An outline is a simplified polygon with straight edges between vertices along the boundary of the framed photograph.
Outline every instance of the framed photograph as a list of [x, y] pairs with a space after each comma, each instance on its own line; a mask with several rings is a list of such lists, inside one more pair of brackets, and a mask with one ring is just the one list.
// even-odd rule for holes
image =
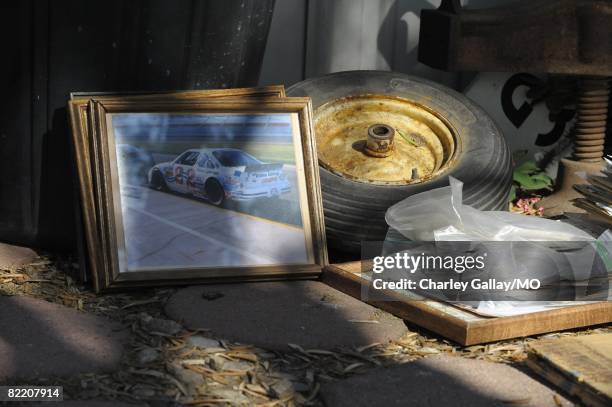
[[96, 203], [96, 198], [99, 194], [98, 185], [94, 183], [92, 168], [95, 157], [91, 155], [90, 147], [95, 144], [89, 129], [89, 102], [93, 99], [100, 101], [110, 101], [114, 100], [137, 101], [198, 100], [205, 98], [234, 97], [249, 97], [258, 98], [285, 97], [284, 85], [274, 85], [266, 87], [201, 90], [190, 90], [184, 91], [136, 93], [96, 92], [71, 92], [68, 108], [71, 123], [73, 152], [76, 159], [76, 172], [80, 187], [79, 224], [85, 237], [86, 245], [80, 248], [82, 262], [81, 266], [83, 279], [93, 278], [95, 284], [97, 272], [103, 266], [99, 250], [102, 245], [100, 238], [101, 232], [100, 219], [103, 210]]
[[89, 103], [90, 152], [95, 204], [101, 214], [98, 224], [99, 253], [102, 266], [94, 282], [96, 289], [201, 281], [303, 278], [319, 274], [327, 263], [322, 208], [315, 147], [311, 121], [311, 107], [309, 98], [255, 98], [243, 97], [194, 100], [151, 101], [129, 99], [93, 100]]

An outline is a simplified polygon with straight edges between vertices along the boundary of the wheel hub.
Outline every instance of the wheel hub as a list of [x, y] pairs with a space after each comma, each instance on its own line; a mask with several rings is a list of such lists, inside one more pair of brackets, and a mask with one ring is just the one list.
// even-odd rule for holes
[[424, 107], [403, 98], [381, 95], [362, 95], [333, 100], [316, 109], [314, 123], [320, 164], [336, 174], [359, 182], [379, 184], [393, 184], [398, 185], [420, 183], [437, 175], [450, 165], [456, 149], [456, 134], [443, 119]]

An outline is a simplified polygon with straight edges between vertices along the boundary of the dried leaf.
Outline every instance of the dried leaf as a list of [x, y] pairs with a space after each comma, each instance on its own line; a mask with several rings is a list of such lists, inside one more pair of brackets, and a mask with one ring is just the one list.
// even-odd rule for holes
[[308, 402], [312, 401], [317, 395], [320, 389], [320, 385], [319, 383], [315, 383], [313, 390], [310, 392], [305, 401]]
[[334, 352], [326, 350], [318, 349], [309, 349], [304, 351], [308, 354], [316, 355], [331, 356], [335, 354]]
[[244, 360], [256, 363], [255, 362], [259, 361], [257, 355], [251, 353], [239, 352], [235, 352], [231, 351], [226, 354], [226, 355], [230, 357]]
[[129, 369], [129, 371], [136, 374], [152, 376], [152, 377], [163, 378], [171, 382], [180, 390], [183, 395], [188, 395], [188, 392], [181, 382], [180, 383], [177, 379], [170, 375], [165, 373], [153, 370], [143, 370]]
[[132, 302], [121, 307], [122, 311], [123, 310], [137, 306], [145, 305], [154, 303], [159, 302], [159, 298], [153, 297], [155, 298], [150, 299]]
[[296, 344], [289, 343], [288, 346], [292, 349], [293, 349], [302, 353], [306, 353], [304, 349], [300, 346]]
[[354, 363], [344, 368], [343, 373], [347, 373], [352, 371], [359, 367], [364, 366], [364, 363]]
[[364, 351], [380, 345], [381, 344], [377, 342], [375, 343], [374, 343], [357, 348], [358, 353], [359, 352], [363, 352]]
[[421, 347], [417, 352], [418, 354], [423, 355], [439, 354], [440, 352], [441, 351], [437, 349], [432, 347]]
[[367, 323], [378, 324], [381, 322], [377, 320], [348, 320], [348, 322], [355, 323]]

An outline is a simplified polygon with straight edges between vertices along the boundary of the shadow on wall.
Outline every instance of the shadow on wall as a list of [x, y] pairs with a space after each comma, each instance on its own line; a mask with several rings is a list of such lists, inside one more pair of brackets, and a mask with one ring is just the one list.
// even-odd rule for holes
[[[381, 24], [377, 39], [378, 50], [383, 56], [392, 71], [407, 73], [429, 79], [460, 91], [466, 87], [476, 76], [477, 72], [447, 72], [431, 68], [418, 61], [418, 54], [420, 23], [420, 14], [422, 9], [434, 9], [440, 6], [441, 0], [395, 0]], [[513, 3], [518, 0], [457, 0], [464, 9], [475, 9], [495, 7]], [[449, 3], [456, 2], [449, 0], [443, 0]]]
[[0, 84], [4, 97], [0, 104], [0, 172], [3, 176], [0, 185], [0, 240], [20, 244], [73, 251], [75, 242], [76, 183], [70, 170], [72, 159], [69, 148], [70, 135], [65, 108], [70, 92], [116, 91], [147, 91], [252, 86], [257, 83], [274, 2], [270, 0], [231, 0], [214, 2], [199, 0], [170, 2], [146, 0], [123, 1], [113, 0], [92, 3], [73, 0], [2, 2], [0, 8], [0, 42], [6, 55], [5, 63], [0, 65]]
[[453, 88], [457, 88], [459, 81], [459, 73], [446, 72], [430, 68], [418, 61], [418, 52], [420, 21], [420, 13], [422, 9], [431, 9], [436, 8], [439, 2], [434, 6], [431, 2], [424, 0], [396, 0], [382, 21], [378, 31], [377, 42], [378, 50], [392, 70], [426, 78]]

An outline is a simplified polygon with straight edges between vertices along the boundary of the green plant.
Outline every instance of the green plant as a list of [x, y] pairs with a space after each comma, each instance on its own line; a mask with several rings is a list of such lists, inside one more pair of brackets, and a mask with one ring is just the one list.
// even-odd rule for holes
[[513, 184], [510, 195], [510, 201], [514, 201], [518, 196], [529, 195], [535, 195], [537, 191], [546, 190], [552, 190], [553, 180], [541, 169], [532, 161], [527, 161], [514, 169], [513, 176]]

